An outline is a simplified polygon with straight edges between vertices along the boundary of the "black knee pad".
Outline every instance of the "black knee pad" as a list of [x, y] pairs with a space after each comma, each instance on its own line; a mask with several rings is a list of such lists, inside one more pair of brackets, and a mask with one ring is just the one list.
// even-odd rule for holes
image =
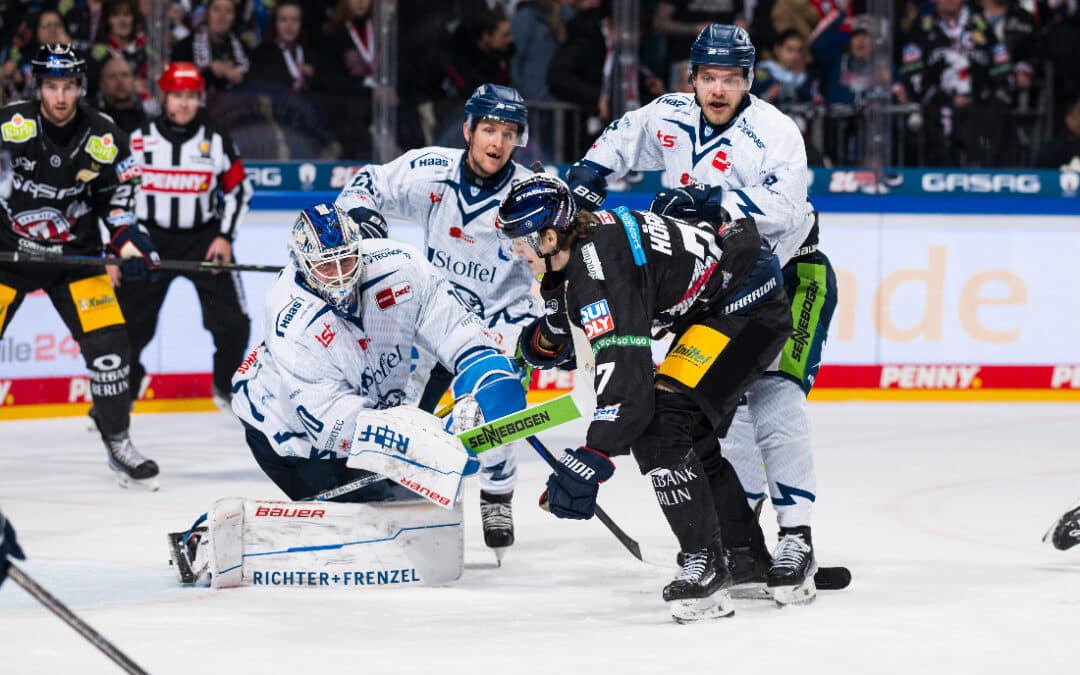
[[639, 438], [633, 442], [632, 452], [643, 475], [657, 468], [674, 466], [684, 462], [692, 447], [692, 433], [702, 414], [692, 400], [684, 394], [656, 389], [653, 418]]

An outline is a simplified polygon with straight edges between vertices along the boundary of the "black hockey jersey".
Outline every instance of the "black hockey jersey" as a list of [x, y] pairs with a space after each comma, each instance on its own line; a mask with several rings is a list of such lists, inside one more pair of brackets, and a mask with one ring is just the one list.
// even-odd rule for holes
[[595, 362], [596, 413], [588, 431], [586, 445], [612, 455], [628, 453], [630, 442], [642, 433], [653, 414], [654, 367], [651, 344], [653, 332], [670, 328], [677, 332], [709, 313], [741, 314], [753, 311], [758, 301], [784, 292], [779, 260], [764, 246], [752, 220], [744, 219], [721, 227], [705, 221], [688, 221], [622, 208], [595, 212], [599, 221], [586, 239], [575, 242], [565, 272], [566, 309], [572, 326], [580, 327], [589, 341]]
[[11, 176], [0, 192], [0, 248], [50, 254], [98, 254], [102, 251], [101, 220], [111, 232], [119, 226], [134, 224], [133, 202], [140, 177], [140, 169], [129, 150], [128, 136], [110, 120], [90, 106], [80, 102], [75, 117], [63, 131], [72, 135], [69, 145], [62, 147], [46, 134], [38, 101], [23, 101], [0, 108], [0, 134], [3, 150], [10, 156]]

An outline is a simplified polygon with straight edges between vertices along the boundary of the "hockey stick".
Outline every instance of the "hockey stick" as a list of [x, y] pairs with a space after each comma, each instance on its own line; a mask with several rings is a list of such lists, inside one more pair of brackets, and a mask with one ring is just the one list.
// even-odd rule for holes
[[[79, 266], [120, 266], [129, 258], [108, 258], [93, 256], [57, 256], [5, 251], [0, 253], [0, 262], [31, 264]], [[237, 271], [278, 273], [282, 270], [283, 266], [229, 263], [208, 261], [162, 260], [158, 269], [168, 271], [207, 272]]]
[[147, 673], [114, 645], [79, 618], [65, 605], [53, 596], [13, 563], [9, 561], [9, 577], [52, 612], [75, 630], [125, 671], [134, 675], [147, 675]]
[[[467, 449], [476, 454], [504, 445], [534, 433], [550, 429], [580, 417], [581, 413], [569, 393], [537, 405], [532, 406], [461, 433], [457, 435]], [[318, 493], [301, 501], [326, 501], [387, 479], [384, 475], [373, 474]], [[452, 406], [446, 406], [435, 414], [439, 417], [444, 417], [452, 411]]]
[[[597, 517], [632, 555], [643, 563], [661, 567], [670, 568], [675, 561], [670, 556], [666, 558], [649, 549], [643, 550], [639, 542], [633, 538], [618, 526], [602, 508], [597, 503], [595, 511]], [[819, 567], [814, 577], [815, 583], [819, 590], [839, 590], [847, 587], [851, 580], [851, 574], [847, 567], [839, 566], [835, 567]], [[553, 469], [557, 461], [553, 455], [539, 439], [531, 435], [528, 439], [530, 444]]]

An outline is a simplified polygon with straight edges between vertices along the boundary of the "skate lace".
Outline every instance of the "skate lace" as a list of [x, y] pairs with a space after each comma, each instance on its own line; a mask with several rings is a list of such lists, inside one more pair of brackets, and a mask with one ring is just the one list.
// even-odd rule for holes
[[774, 557], [774, 566], [790, 568], [796, 568], [802, 565], [810, 551], [810, 546], [798, 535], [786, 535], [780, 539]]
[[146, 461], [146, 458], [139, 453], [128, 438], [109, 440], [108, 445], [111, 454], [115, 460], [129, 467], [136, 467]]
[[481, 507], [482, 524], [485, 529], [511, 529], [513, 525], [512, 514], [512, 506], [508, 503], [483, 503]]
[[674, 581], [698, 582], [704, 575], [708, 561], [708, 550], [703, 550], [695, 553], [686, 554], [682, 569], [676, 577]]

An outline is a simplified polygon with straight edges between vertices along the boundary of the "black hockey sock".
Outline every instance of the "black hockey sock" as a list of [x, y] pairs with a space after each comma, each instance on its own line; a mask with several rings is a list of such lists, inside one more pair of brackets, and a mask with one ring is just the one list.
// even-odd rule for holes
[[693, 453], [689, 453], [683, 463], [674, 466], [655, 469], [648, 473], [657, 499], [668, 523], [679, 542], [681, 551], [696, 552], [705, 548], [718, 538], [719, 526], [711, 493], [701, 463]]
[[110, 436], [128, 430], [130, 424], [129, 351], [127, 333], [122, 327], [109, 328], [85, 334], [78, 342], [88, 369], [91, 396], [93, 401], [95, 421], [102, 436]]
[[749, 546], [764, 549], [764, 536], [755, 513], [749, 506], [744, 490], [732, 465], [721, 455], [718, 442], [713, 438], [700, 443], [698, 447], [714, 446], [704, 453], [702, 463], [707, 476], [724, 540], [727, 546]]

